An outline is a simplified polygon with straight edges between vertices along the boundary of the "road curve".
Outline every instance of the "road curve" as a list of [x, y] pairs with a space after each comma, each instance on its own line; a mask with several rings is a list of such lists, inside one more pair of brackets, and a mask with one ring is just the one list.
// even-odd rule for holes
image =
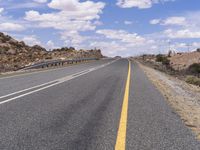
[[[49, 82], [59, 80], [55, 83], [51, 83], [12, 95], [4, 98], [0, 98], [0, 102], [16, 97], [16, 98], [9, 102], [0, 104], [0, 150], [21, 150], [23, 149], [34, 150], [110, 150], [115, 149], [116, 142], [120, 126], [120, 120], [122, 116], [123, 105], [126, 89], [128, 68], [129, 64], [127, 59], [121, 59], [116, 61], [110, 60], [106, 60], [80, 65], [68, 67], [56, 70], [0, 79], [0, 97], [35, 86]], [[131, 63], [130, 74], [130, 84], [129, 88], [127, 114], [125, 144], [125, 148], [131, 150], [200, 150], [200, 144], [190, 130], [184, 125], [179, 117], [165, 101], [163, 97], [147, 78], [141, 69], [135, 63]], [[117, 148], [122, 150], [124, 149], [119, 147]], [[23, 93], [25, 95], [20, 97]]]

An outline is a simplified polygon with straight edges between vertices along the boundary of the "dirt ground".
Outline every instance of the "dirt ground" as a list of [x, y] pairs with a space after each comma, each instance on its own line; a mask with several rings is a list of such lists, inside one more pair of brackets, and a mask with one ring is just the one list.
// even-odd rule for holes
[[199, 140], [200, 140], [200, 87], [195, 86], [187, 83], [183, 81], [171, 76], [151, 68], [138, 63], [152, 82], [161, 92], [166, 98], [168, 102], [175, 110], [180, 116], [181, 118], [188, 127], [192, 129], [196, 135]]
[[170, 57], [170, 60], [172, 68], [174, 68], [176, 70], [186, 69], [191, 65], [195, 63], [200, 63], [200, 52], [194, 51], [196, 52], [185, 53], [179, 54], [173, 55], [175, 56]]

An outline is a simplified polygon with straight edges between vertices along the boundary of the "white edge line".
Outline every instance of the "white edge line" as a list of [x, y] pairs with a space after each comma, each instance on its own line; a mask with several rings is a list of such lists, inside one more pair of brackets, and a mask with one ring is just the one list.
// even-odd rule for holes
[[54, 80], [43, 84], [38, 85], [25, 89], [15, 92], [5, 95], [0, 97], [0, 99], [11, 96], [16, 94], [30, 90], [38, 87], [45, 86], [46, 84], [50, 84], [57, 81], [58, 80]]
[[[37, 71], [34, 70], [31, 72], [26, 73], [28, 72], [22, 72], [22, 74], [13, 75], [5, 77], [0, 77], [0, 81], [2, 79], [8, 79], [14, 77], [18, 77], [22, 76], [35, 74], [39, 73], [48, 72], [52, 71], [66, 69], [64, 68], [74, 67], [74, 65], [69, 65], [71, 66], [66, 66], [58, 68], [56, 68], [50, 69], [52, 68], [45, 70], [37, 70], [39, 71], [35, 70]], [[79, 65], [83, 65], [86, 63], [81, 63], [83, 64], [79, 64]]]
[[[43, 90], [48, 88], [62, 83], [78, 77], [89, 73], [90, 72], [97, 70], [113, 63], [117, 61], [118, 60], [120, 59], [118, 59], [113, 61], [109, 63], [108, 63], [103, 66], [99, 66], [99, 67], [92, 68], [87, 72], [81, 74], [70, 78], [72, 75], [68, 76], [69, 78], [64, 80], [63, 81], [61, 79], [65, 79], [63, 78], [59, 79], [62, 81], [60, 81], [59, 82], [43, 87], [36, 90], [34, 90], [30, 92], [14, 97], [0, 102], [0, 105], [14, 100], [25, 96], [28, 95], [29, 95], [36, 92]], [[12, 92], [11, 94], [13, 94]]]
[[42, 70], [39, 71], [35, 70], [37, 71], [27, 72], [22, 72], [22, 74], [13, 75], [5, 77], [0, 77], [0, 81], [2, 79], [7, 79], [15, 77], [19, 77], [22, 76], [35, 74], [40, 73], [53, 71], [57, 70], [61, 70], [66, 68], [69, 67], [73, 67], [71, 66], [68, 66], [64, 67], [52, 69]]
[[[46, 84], [50, 84], [57, 81], [62, 80], [64, 78], [65, 78], [67, 77], [62, 77], [62, 78], [53, 80], [54, 81], [51, 81], [38, 85], [25, 89], [15, 92], [11, 93], [6, 95], [0, 96], [0, 99], [4, 98], [17, 94], [27, 91], [32, 89], [37, 88], [41, 86], [45, 86]], [[82, 72], [86, 72], [90, 70], [91, 69], [88, 69], [75, 73], [71, 75], [68, 76], [76, 76], [76, 74], [81, 74]], [[57, 68], [60, 69], [62, 68]], [[95, 68], [90, 68], [93, 69]], [[97, 67], [99, 67], [98, 65]]]

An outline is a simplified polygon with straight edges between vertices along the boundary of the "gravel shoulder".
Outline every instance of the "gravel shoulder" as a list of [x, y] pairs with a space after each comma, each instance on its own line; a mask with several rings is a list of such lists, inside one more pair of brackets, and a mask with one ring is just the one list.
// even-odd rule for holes
[[139, 63], [138, 63], [148, 77], [160, 92], [165, 96], [167, 101], [173, 108], [181, 118], [186, 125], [188, 127], [192, 129], [192, 130], [196, 135], [199, 140], [200, 140], [200, 87], [194, 86], [176, 78], [166, 74], [159, 71], [143, 65]]

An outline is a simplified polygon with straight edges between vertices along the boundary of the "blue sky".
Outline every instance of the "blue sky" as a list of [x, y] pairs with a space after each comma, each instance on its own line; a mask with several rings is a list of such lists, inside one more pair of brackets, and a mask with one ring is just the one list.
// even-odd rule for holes
[[128, 56], [146, 53], [166, 53], [170, 48], [176, 51], [190, 51], [200, 47], [200, 0], [109, 0], [89, 0], [91, 1], [83, 0], [0, 0], [0, 31], [15, 37], [19, 40], [23, 40], [30, 45], [38, 44], [43, 46], [48, 49], [66, 46], [72, 46], [78, 49], [82, 49], [101, 48], [104, 55], [113, 56], [117, 55]]

